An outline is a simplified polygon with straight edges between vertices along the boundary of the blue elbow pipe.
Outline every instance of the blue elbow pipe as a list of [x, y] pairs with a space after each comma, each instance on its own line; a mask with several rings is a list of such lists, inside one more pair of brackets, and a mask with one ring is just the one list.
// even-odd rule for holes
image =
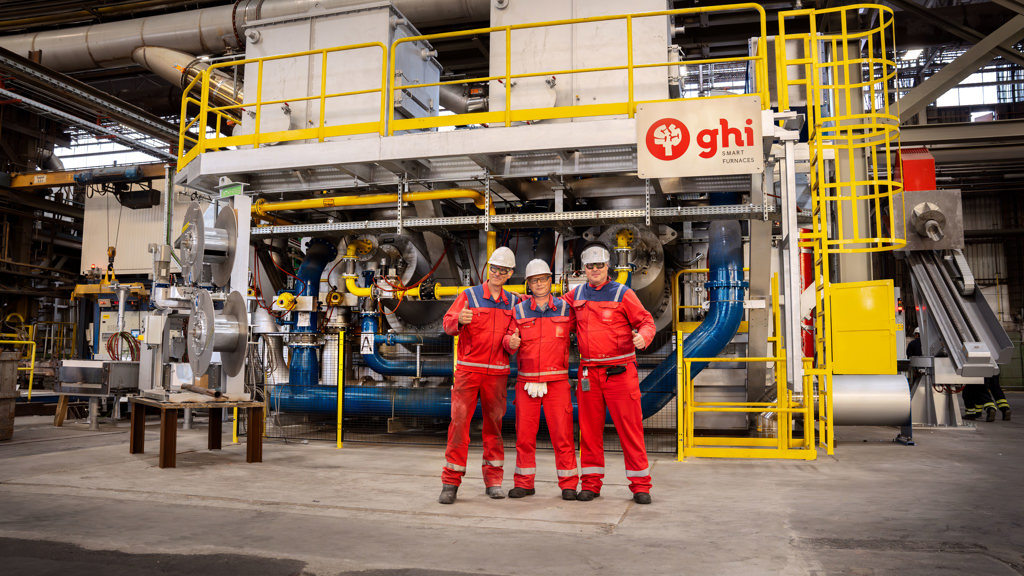
[[[744, 289], [747, 284], [743, 279], [743, 258], [741, 229], [738, 221], [716, 221], [711, 224], [708, 256], [709, 280], [705, 285], [710, 295], [708, 314], [698, 328], [684, 341], [683, 354], [685, 358], [712, 358], [718, 356], [735, 335], [743, 318]], [[640, 387], [643, 396], [641, 401], [643, 416], [647, 418], [657, 413], [676, 395], [677, 362], [676, 354], [672, 353], [641, 382]], [[716, 194], [712, 196], [712, 205], [735, 204], [739, 199], [737, 194]], [[691, 363], [691, 379], [696, 377], [706, 366], [706, 362]]]
[[[318, 302], [320, 279], [326, 267], [337, 256], [337, 249], [333, 244], [315, 237], [308, 243], [306, 257], [297, 271], [297, 276], [303, 284], [297, 296], [311, 296], [314, 302]], [[320, 366], [317, 347], [304, 343], [291, 344], [291, 359], [289, 365], [289, 383], [301, 386], [314, 386], [318, 384], [320, 373]], [[308, 321], [296, 322], [291, 333], [315, 333], [318, 329], [318, 311], [300, 312], [295, 314], [308, 314]]]

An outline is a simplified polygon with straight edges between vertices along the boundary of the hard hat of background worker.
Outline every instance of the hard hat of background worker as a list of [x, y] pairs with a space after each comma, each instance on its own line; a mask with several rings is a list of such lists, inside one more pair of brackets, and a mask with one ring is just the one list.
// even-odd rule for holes
[[914, 329], [913, 334], [915, 336], [920, 334], [920, 328], [918, 327]]
[[496, 249], [491, 255], [487, 263], [511, 269], [514, 269], [516, 265], [515, 256], [512, 250], [503, 246]]
[[604, 263], [608, 263], [610, 256], [608, 250], [599, 245], [592, 245], [584, 250], [581, 255], [581, 262], [584, 266], [588, 264]]
[[551, 271], [547, 262], [541, 259], [533, 259], [527, 265], [525, 271], [525, 277], [528, 279], [534, 276], [545, 275], [551, 275]]

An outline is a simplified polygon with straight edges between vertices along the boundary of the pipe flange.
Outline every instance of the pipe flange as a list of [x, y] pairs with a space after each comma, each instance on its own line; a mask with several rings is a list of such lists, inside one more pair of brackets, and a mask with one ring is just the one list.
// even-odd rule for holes
[[428, 278], [421, 283], [419, 292], [421, 300], [435, 300], [435, 288], [437, 284], [432, 278]]

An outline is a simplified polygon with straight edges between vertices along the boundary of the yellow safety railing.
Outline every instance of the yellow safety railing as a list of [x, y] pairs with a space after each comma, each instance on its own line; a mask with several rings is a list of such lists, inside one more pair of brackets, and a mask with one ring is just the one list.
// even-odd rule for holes
[[29, 371], [29, 387], [27, 397], [31, 401], [33, 387], [35, 354], [36, 348], [36, 343], [31, 340], [12, 340], [0, 340], [0, 345], [4, 344], [25, 345], [29, 347], [30, 352], [23, 357], [23, 359], [29, 359], [29, 367], [18, 367], [17, 371]]
[[[785, 377], [785, 355], [782, 344], [778, 294], [778, 277], [772, 277], [771, 294], [775, 333], [767, 339], [774, 344], [774, 356], [759, 358], [683, 358], [683, 332], [676, 333], [678, 371], [677, 380], [677, 398], [681, 399], [677, 412], [678, 442], [677, 458], [681, 460], [688, 456], [739, 458], [773, 458], [811, 460], [816, 458], [814, 422], [814, 386], [809, 378], [803, 379], [799, 396], [789, 389]], [[743, 363], [762, 362], [775, 364], [775, 400], [771, 402], [696, 402], [695, 389], [690, 373], [693, 362], [738, 362]], [[770, 437], [770, 431], [762, 430], [759, 437], [696, 436], [694, 419], [697, 412], [725, 413], [772, 414], [776, 420], [774, 437]], [[797, 415], [804, 417], [804, 439], [795, 439], [792, 434], [793, 424]]]
[[32, 339], [37, 342], [44, 356], [49, 352], [53, 358], [59, 359], [76, 357], [76, 346], [77, 326], [76, 322], [44, 321], [32, 325], [35, 335]]
[[[264, 144], [300, 140], [313, 140], [322, 141], [330, 137], [371, 133], [384, 134], [384, 122], [387, 58], [387, 47], [378, 41], [273, 56], [216, 63], [203, 70], [185, 87], [182, 101], [178, 165], [179, 171], [200, 153], [231, 146], [251, 146], [255, 149]], [[331, 55], [373, 49], [380, 50], [380, 85], [339, 92], [327, 92]], [[289, 66], [307, 65], [302, 59], [309, 59], [309, 66], [319, 66], [319, 89], [311, 90], [312, 94], [299, 94], [282, 98], [263, 99], [265, 68], [272, 62], [288, 62]], [[327, 124], [328, 101], [368, 94], [379, 94], [379, 116], [376, 121], [339, 124]], [[281, 130], [264, 131], [262, 123], [266, 106], [290, 106], [309, 101], [317, 101], [319, 108], [317, 124]], [[248, 85], [256, 85], [256, 94], [254, 99], [216, 106], [210, 104], [210, 96], [219, 86], [219, 78], [225, 74], [224, 69], [253, 65], [245, 73], [257, 75]], [[346, 78], [344, 67], [338, 63], [330, 78]], [[243, 134], [223, 135], [229, 126], [235, 129], [242, 128]], [[189, 116], [190, 106], [199, 108], [194, 116]], [[208, 121], [211, 114], [216, 118], [212, 127]], [[235, 119], [236, 115], [244, 118], [240, 125]], [[193, 96], [193, 88], [199, 92], [200, 98]]]
[[[899, 146], [899, 116], [896, 104], [896, 64], [889, 56], [895, 53], [893, 10], [875, 4], [859, 4], [819, 10], [799, 10], [779, 13], [779, 34], [776, 41], [779, 109], [789, 109], [789, 87], [799, 86], [806, 89], [812, 206], [812, 230], [799, 245], [812, 247], [815, 282], [815, 357], [805, 370], [804, 387], [815, 381], [818, 399], [819, 437], [828, 454], [834, 453], [831, 356], [833, 351], [832, 332], [830, 259], [833, 255], [893, 250], [905, 246], [906, 231], [902, 220], [903, 198], [901, 184], [892, 179], [894, 155]], [[835, 24], [828, 33], [819, 33], [817, 25], [823, 15]], [[786, 55], [785, 42], [795, 42], [802, 52], [795, 56]], [[788, 34], [785, 27], [792, 22], [807, 32]], [[867, 30], [850, 23], [873, 22]]]
[[[677, 331], [677, 364], [680, 368], [677, 374], [677, 396], [680, 400], [677, 416], [678, 445], [677, 458], [694, 457], [767, 458], [814, 460], [817, 454], [816, 450], [814, 420], [814, 389], [810, 377], [802, 380], [800, 394], [794, 394], [789, 388], [785, 377], [786, 371], [785, 351], [782, 347], [780, 310], [778, 294], [778, 275], [772, 278], [771, 295], [775, 335], [767, 339], [774, 345], [775, 356], [754, 358], [683, 358], [683, 332]], [[767, 402], [696, 402], [695, 387], [690, 376], [693, 362], [762, 362], [775, 364], [775, 400]], [[695, 416], [697, 412], [720, 413], [774, 414], [776, 421], [775, 437], [726, 436], [697, 436], [695, 432]], [[793, 438], [791, 432], [796, 415], [802, 416], [804, 427], [804, 438]]]
[[[780, 109], [789, 109], [789, 87], [796, 86], [806, 87], [812, 190], [815, 195], [814, 214], [832, 214], [836, 220], [835, 233], [829, 236], [826, 230], [815, 228], [814, 233], [825, 234], [823, 247], [830, 253], [851, 253], [893, 250], [904, 246], [906, 234], [902, 221], [897, 221], [897, 209], [902, 207], [902, 185], [892, 179], [894, 154], [898, 148], [899, 116], [896, 106], [896, 63], [888, 55], [895, 53], [893, 11], [888, 8], [869, 3], [827, 9], [788, 11], [779, 14], [779, 33], [776, 45]], [[817, 24], [822, 16], [831, 16], [830, 21], [838, 22], [838, 32], [818, 33]], [[787, 21], [805, 22], [811, 32], [786, 34]], [[801, 57], [788, 57], [784, 46], [787, 41], [797, 41], [803, 50]], [[850, 24], [864, 21], [877, 23], [871, 29], [853, 31]]]
[[[392, 43], [389, 67], [390, 78], [395, 78], [395, 61], [399, 46], [404, 43], [495, 34], [502, 34], [504, 38], [505, 72], [501, 74], [433, 83], [393, 84], [388, 91], [388, 135], [399, 131], [480, 124], [511, 126], [513, 122], [528, 122], [544, 120], [626, 115], [632, 119], [638, 104], [669, 100], [635, 100], [634, 95], [634, 76], [636, 71], [662, 67], [711, 65], [732, 62], [750, 62], [754, 64], [754, 92], [747, 94], [734, 94], [704, 98], [723, 98], [753, 95], [760, 96], [763, 109], [770, 107], [767, 77], [768, 63], [766, 14], [762, 6], [752, 3], [581, 18], [491, 27], [401, 38]], [[712, 12], [717, 13], [735, 11], [757, 11], [760, 22], [760, 32], [755, 56], [638, 63], [634, 61], [633, 36], [633, 22], [639, 19]], [[623, 21], [622, 48], [625, 64], [580, 68], [567, 68], [534, 70], [512, 73], [514, 65], [523, 63], [513, 61], [513, 32], [545, 28], [580, 25], [616, 21]], [[513, 106], [513, 85], [516, 80], [528, 78], [544, 78], [599, 72], [624, 72], [625, 99], [617, 102], [518, 109]], [[399, 119], [394, 118], [395, 91], [468, 82], [500, 82], [504, 87], [504, 109], [452, 115]]]
[[[201, 71], [185, 88], [182, 100], [178, 164], [179, 171], [199, 154], [232, 146], [253, 146], [299, 140], [323, 140], [330, 137], [360, 134], [391, 135], [399, 131], [480, 124], [510, 125], [515, 122], [622, 115], [633, 118], [638, 104], [668, 100], [637, 100], [634, 96], [634, 77], [638, 71], [658, 68], [708, 66], [735, 63], [753, 64], [753, 93], [703, 97], [724, 98], [751, 95], [760, 96], [763, 109], [770, 105], [768, 75], [767, 22], [765, 10], [756, 2], [727, 5], [574, 19], [493, 27], [397, 39], [389, 48], [380, 43], [367, 43], [272, 56], [216, 63]], [[475, 82], [501, 82], [506, 88], [519, 79], [620, 71], [625, 95], [617, 102], [532, 108], [515, 108], [513, 90], [505, 90], [504, 110], [403, 119], [395, 117], [396, 92], [418, 88]], [[742, 57], [645, 62], [635, 62], [633, 34], [635, 20], [701, 13], [721, 13], [753, 10], [759, 17], [760, 32], [755, 55]], [[512, 73], [513, 66], [523, 66], [512, 55], [513, 33], [544, 28], [614, 22], [623, 21], [622, 53], [625, 63], [583, 68], [532, 70]], [[468, 36], [504, 34], [505, 69], [503, 74], [431, 83], [388, 84], [388, 78], [396, 79], [395, 61], [398, 47], [404, 43]], [[327, 94], [327, 65], [320, 65], [320, 86], [309, 90], [312, 94], [286, 98], [263, 99], [264, 69], [270, 62], [301, 62], [301, 58], [318, 58], [320, 63], [326, 63], [330, 54], [346, 51], [375, 49], [381, 50], [381, 82], [379, 86]], [[333, 123], [326, 122], [327, 100], [375, 93], [381, 94], [379, 119], [375, 122]], [[270, 131], [263, 131], [262, 116], [266, 106], [292, 105], [307, 101], [318, 101], [321, 108], [317, 125]], [[256, 74], [256, 80], [247, 77], [246, 85], [256, 85], [256, 96], [243, 101], [219, 105], [211, 102], [211, 95], [224, 96], [223, 81], [226, 69], [244, 67], [247, 75]], [[244, 134], [225, 134], [229, 127], [233, 130], [240, 128]]]

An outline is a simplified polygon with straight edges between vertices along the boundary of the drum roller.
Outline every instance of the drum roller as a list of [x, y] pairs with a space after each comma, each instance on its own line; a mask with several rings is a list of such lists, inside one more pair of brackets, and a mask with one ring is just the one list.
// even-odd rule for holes
[[234, 260], [237, 229], [234, 211], [229, 207], [220, 210], [213, 226], [208, 226], [198, 203], [193, 201], [186, 212], [182, 232], [175, 244], [180, 251], [182, 274], [186, 276], [190, 274], [197, 281], [201, 275], [203, 264], [210, 264], [213, 275], [213, 283], [219, 287], [225, 286], [229, 281]]
[[237, 290], [230, 293], [221, 312], [216, 312], [209, 292], [200, 289], [193, 300], [187, 333], [187, 341], [190, 364], [194, 375], [198, 376], [203, 374], [208, 370], [213, 352], [219, 352], [224, 370], [228, 376], [235, 376], [240, 372], [244, 364], [248, 334], [248, 329], [245, 300]]

